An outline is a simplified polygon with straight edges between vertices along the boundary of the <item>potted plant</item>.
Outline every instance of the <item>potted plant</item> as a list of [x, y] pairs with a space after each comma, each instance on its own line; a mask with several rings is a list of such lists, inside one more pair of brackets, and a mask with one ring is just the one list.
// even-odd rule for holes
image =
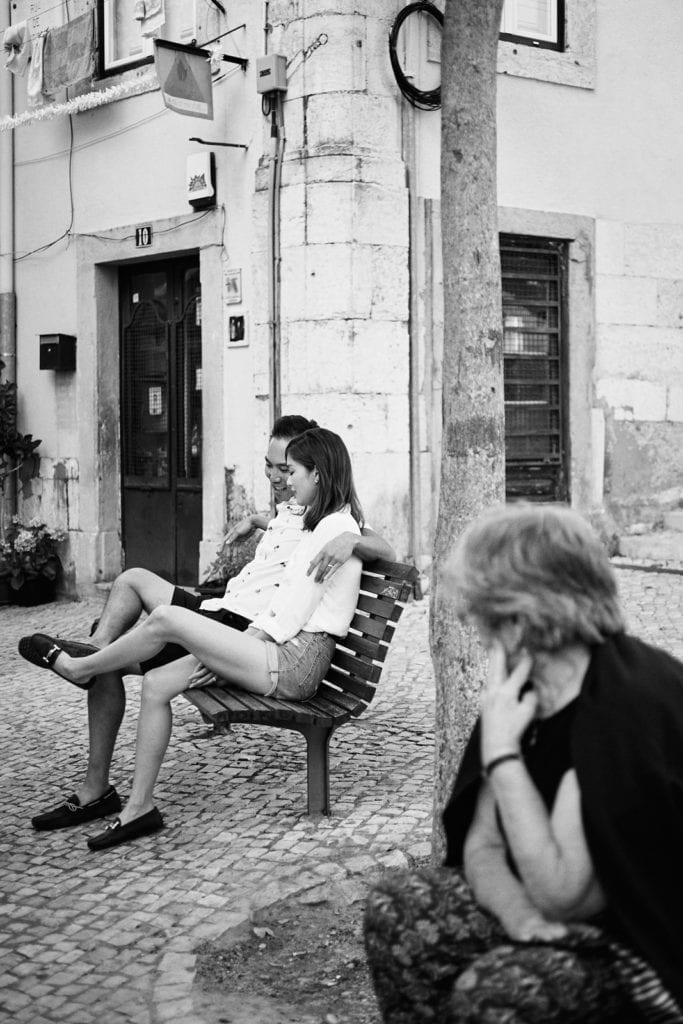
[[[38, 461], [36, 450], [42, 441], [34, 439], [31, 434], [21, 434], [16, 427], [17, 399], [17, 390], [15, 382], [3, 381], [0, 384], [0, 542], [4, 541], [8, 514], [8, 486], [14, 473], [18, 475], [27, 464], [34, 472]], [[13, 570], [6, 557], [0, 554], [0, 605], [9, 603], [11, 599], [10, 578]], [[4, 369], [5, 365], [0, 359], [0, 370]]]
[[5, 538], [0, 544], [0, 563], [9, 569], [10, 584], [13, 603], [26, 606], [54, 601], [58, 576], [61, 570], [61, 561], [57, 552], [58, 545], [67, 537], [65, 531], [48, 527], [45, 523], [36, 518], [25, 524], [14, 516], [10, 526], [6, 531]]

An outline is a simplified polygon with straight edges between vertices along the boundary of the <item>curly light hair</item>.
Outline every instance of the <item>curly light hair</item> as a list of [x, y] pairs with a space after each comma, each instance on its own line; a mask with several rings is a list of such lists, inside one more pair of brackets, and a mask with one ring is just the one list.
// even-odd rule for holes
[[588, 523], [577, 513], [564, 506], [518, 503], [491, 509], [468, 526], [460, 537], [448, 566], [448, 574], [454, 581], [459, 616], [478, 622], [491, 632], [497, 632], [506, 622], [521, 625], [521, 645], [532, 651], [556, 651], [569, 643], [581, 641], [591, 646], [624, 629], [616, 582], [606, 551]]

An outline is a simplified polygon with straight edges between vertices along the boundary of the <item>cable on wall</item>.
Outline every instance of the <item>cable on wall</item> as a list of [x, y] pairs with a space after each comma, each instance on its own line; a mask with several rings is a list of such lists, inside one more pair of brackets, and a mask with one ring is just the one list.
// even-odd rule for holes
[[396, 18], [389, 36], [389, 52], [392, 69], [400, 90], [404, 97], [416, 108], [424, 110], [435, 110], [441, 106], [441, 86], [431, 90], [421, 90], [407, 77], [400, 63], [397, 52], [398, 39], [400, 31], [407, 18], [414, 14], [424, 13], [430, 16], [442, 27], [444, 19], [440, 10], [428, 0], [415, 0], [400, 11]]

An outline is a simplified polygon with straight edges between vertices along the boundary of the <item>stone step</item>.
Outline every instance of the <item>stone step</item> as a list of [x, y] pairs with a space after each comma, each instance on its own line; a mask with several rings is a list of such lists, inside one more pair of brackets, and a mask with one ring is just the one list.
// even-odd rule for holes
[[664, 526], [665, 530], [683, 532], [683, 508], [680, 508], [669, 511], [664, 514]]
[[618, 543], [619, 555], [639, 561], [650, 561], [666, 563], [678, 563], [683, 564], [683, 533], [676, 530], [667, 529], [631, 536], [621, 536]]

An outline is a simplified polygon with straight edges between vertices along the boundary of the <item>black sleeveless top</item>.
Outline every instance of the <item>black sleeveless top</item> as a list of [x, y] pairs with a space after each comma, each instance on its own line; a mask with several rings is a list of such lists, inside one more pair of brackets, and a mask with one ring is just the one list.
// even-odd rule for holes
[[[570, 745], [572, 729], [577, 707], [578, 697], [555, 714], [543, 719], [534, 719], [522, 737], [521, 749], [526, 768], [547, 809], [551, 812], [562, 777], [572, 766]], [[473, 817], [481, 781], [480, 730], [478, 722], [469, 740], [451, 797], [443, 813], [443, 820], [447, 842], [446, 866], [461, 866], [464, 842]], [[502, 835], [505, 836], [499, 816], [498, 823]], [[514, 864], [509, 856], [510, 867], [514, 870]]]

